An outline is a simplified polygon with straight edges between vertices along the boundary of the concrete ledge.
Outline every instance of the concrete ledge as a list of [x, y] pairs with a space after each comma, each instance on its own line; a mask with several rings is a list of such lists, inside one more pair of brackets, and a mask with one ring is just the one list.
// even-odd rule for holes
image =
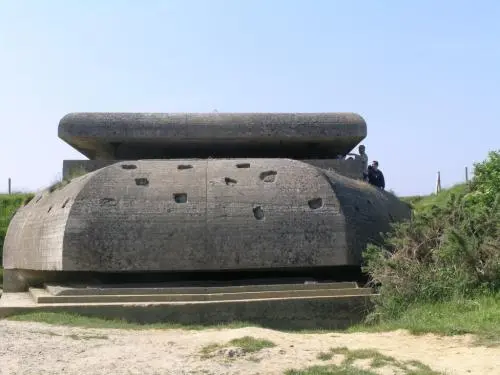
[[[141, 284], [128, 286], [122, 285], [100, 285], [96, 286], [80, 285], [59, 285], [49, 284], [45, 285], [45, 289], [51, 296], [84, 296], [107, 295], [143, 295], [166, 294], [198, 294], [207, 293], [209, 294], [228, 293], [262, 292], [283, 291], [295, 291], [320, 289], [325, 290], [340, 289], [347, 290], [359, 288], [356, 282], [310, 282], [287, 284], [261, 284], [229, 286], [228, 285], [210, 286], [206, 285], [202, 286], [190, 285], [184, 281], [183, 285], [177, 285], [173, 283], [158, 284], [151, 286]], [[207, 282], [202, 283], [207, 285]]]
[[246, 322], [276, 329], [343, 329], [353, 324], [361, 322], [372, 306], [371, 296], [314, 297], [263, 299], [236, 301], [200, 302], [168, 302], [146, 303], [66, 304], [51, 304], [37, 305], [31, 298], [28, 293], [5, 293], [0, 300], [0, 318], [5, 318], [12, 315], [36, 312], [63, 312], [106, 319], [118, 319], [145, 324], [165, 322], [190, 325], [211, 325], [235, 322]]
[[273, 291], [265, 291], [234, 293], [221, 293], [183, 294], [179, 293], [173, 294], [142, 294], [128, 295], [124, 294], [108, 295], [53, 296], [43, 289], [30, 288], [30, 293], [36, 303], [101, 303], [132, 302], [170, 302], [219, 301], [267, 299], [307, 297], [318, 297], [351, 296], [369, 295], [373, 292], [369, 289], [360, 288], [340, 289], [293, 290]]

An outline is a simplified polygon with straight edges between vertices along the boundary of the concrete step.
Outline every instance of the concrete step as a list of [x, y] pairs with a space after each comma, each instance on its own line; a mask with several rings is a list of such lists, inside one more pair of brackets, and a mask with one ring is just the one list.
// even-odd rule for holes
[[4, 293], [0, 301], [0, 319], [19, 314], [42, 312], [67, 313], [106, 319], [117, 319], [140, 323], [173, 323], [183, 325], [190, 325], [211, 326], [225, 323], [242, 322], [259, 325], [266, 328], [293, 330], [298, 329], [343, 329], [353, 324], [361, 322], [372, 307], [372, 301], [373, 295], [311, 297], [300, 297], [219, 301], [159, 302], [85, 303], [36, 303], [29, 292], [25, 293]]
[[162, 294], [127, 294], [123, 293], [117, 294], [59, 295], [53, 295], [44, 289], [30, 288], [29, 292], [35, 302], [39, 304], [48, 303], [123, 303], [137, 302], [187, 302], [202, 301], [206, 302], [256, 300], [271, 299], [318, 297], [368, 296], [373, 293], [371, 289], [365, 288], [343, 288], [321, 289], [312, 288], [308, 290], [297, 290], [293, 288], [296, 286], [288, 286], [289, 290], [270, 290], [216, 293], [182, 293], [182, 289], [175, 291], [178, 293]]
[[231, 286], [233, 285], [213, 286], [183, 286], [168, 284], [148, 286], [147, 285], [127, 286], [126, 285], [116, 286], [101, 285], [95, 286], [60, 285], [46, 284], [45, 289], [48, 293], [54, 296], [84, 296], [107, 295], [123, 295], [182, 294], [208, 294], [231, 293], [262, 292], [280, 291], [297, 290], [311, 290], [320, 289], [324, 290], [359, 289], [357, 282], [304, 282], [306, 283], [280, 284], [263, 284], [243, 285]]

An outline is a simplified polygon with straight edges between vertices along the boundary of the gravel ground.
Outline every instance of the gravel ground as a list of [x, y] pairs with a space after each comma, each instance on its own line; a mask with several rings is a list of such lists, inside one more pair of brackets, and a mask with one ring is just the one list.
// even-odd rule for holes
[[[500, 348], [475, 346], [471, 336], [443, 337], [433, 335], [413, 336], [403, 331], [383, 333], [319, 333], [311, 334], [287, 333], [253, 327], [237, 329], [210, 329], [198, 331], [176, 330], [137, 330], [91, 329], [72, 327], [62, 327], [30, 322], [18, 322], [2, 320], [0, 324], [0, 374], [66, 374], [70, 375], [121, 374], [281, 374], [287, 369], [293, 368], [298, 369], [317, 364], [339, 363], [339, 356], [325, 362], [317, 358], [318, 354], [331, 348], [346, 347], [351, 350], [372, 349], [401, 361], [417, 360], [437, 371], [450, 374], [500, 375]], [[213, 357], [204, 358], [201, 353], [202, 348], [209, 344], [225, 344], [229, 341], [244, 336], [270, 340], [277, 345], [272, 348], [267, 348], [251, 355], [235, 348], [216, 351]], [[395, 369], [381, 367], [376, 371], [381, 375], [398, 373]], [[366, 361], [359, 361], [359, 367], [366, 366]]]

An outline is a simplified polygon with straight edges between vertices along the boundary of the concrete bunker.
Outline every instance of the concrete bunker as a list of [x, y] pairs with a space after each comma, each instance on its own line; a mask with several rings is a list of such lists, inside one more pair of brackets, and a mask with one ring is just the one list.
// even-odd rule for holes
[[[141, 281], [237, 279], [271, 277], [283, 280], [291, 275], [340, 277], [342, 267], [359, 267], [362, 249], [393, 221], [409, 217], [409, 208], [393, 196], [355, 180], [362, 172], [355, 162], [336, 159], [338, 155], [347, 153], [366, 136], [366, 124], [359, 115], [349, 113], [297, 114], [148, 114], [78, 113], [65, 116], [59, 124], [59, 136], [92, 160], [63, 162], [63, 174], [77, 167], [88, 173], [49, 193], [43, 192], [16, 213], [9, 227], [4, 247], [5, 291], [18, 291], [48, 282], [109, 282], [129, 283]], [[43, 216], [50, 215], [50, 220], [39, 220]]]

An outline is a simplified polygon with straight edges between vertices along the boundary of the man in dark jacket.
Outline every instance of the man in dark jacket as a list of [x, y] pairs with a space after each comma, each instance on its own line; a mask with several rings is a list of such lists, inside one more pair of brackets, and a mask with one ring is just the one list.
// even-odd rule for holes
[[368, 168], [368, 181], [370, 184], [375, 186], [381, 189], [385, 189], [385, 181], [384, 176], [381, 170], [378, 169], [378, 161], [373, 161], [371, 165]]

